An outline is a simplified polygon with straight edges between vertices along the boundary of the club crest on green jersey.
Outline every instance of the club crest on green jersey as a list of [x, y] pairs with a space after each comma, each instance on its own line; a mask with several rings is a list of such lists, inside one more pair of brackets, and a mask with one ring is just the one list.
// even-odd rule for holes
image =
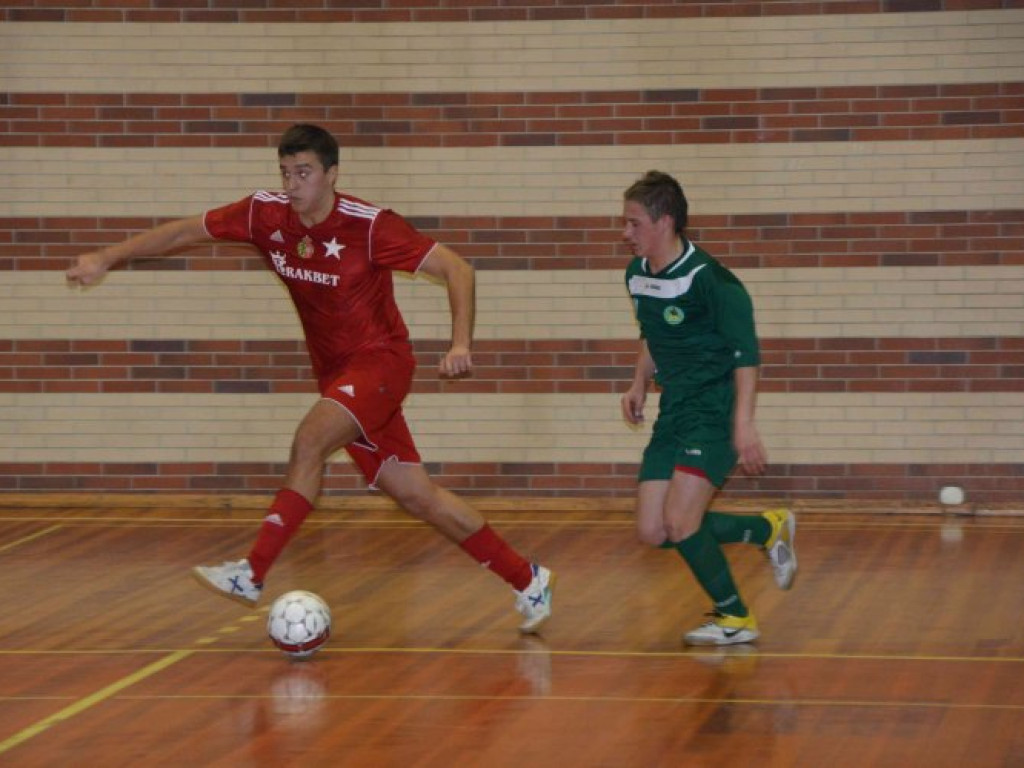
[[666, 323], [673, 326], [678, 325], [683, 322], [685, 315], [684, 311], [680, 308], [673, 305], [668, 305], [663, 312], [663, 318]]

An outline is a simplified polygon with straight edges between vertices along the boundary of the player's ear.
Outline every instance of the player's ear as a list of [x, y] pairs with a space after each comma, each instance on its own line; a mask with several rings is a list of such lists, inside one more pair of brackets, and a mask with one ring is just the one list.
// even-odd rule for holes
[[668, 233], [672, 233], [674, 236], [675, 230], [675, 221], [672, 215], [668, 213], [665, 213], [656, 222], [657, 227], [662, 231]]
[[336, 164], [327, 169], [326, 175], [332, 186], [332, 187], [336, 185], [338, 173], [338, 165]]

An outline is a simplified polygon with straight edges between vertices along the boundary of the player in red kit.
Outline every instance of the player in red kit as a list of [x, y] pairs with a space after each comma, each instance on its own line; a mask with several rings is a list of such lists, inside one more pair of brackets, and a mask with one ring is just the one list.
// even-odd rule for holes
[[331, 134], [318, 126], [302, 124], [286, 130], [277, 146], [283, 193], [260, 192], [204, 214], [168, 222], [112, 246], [80, 255], [65, 276], [81, 286], [95, 283], [115, 266], [135, 258], [156, 256], [210, 239], [252, 243], [287, 288], [299, 315], [321, 396], [302, 419], [294, 435], [286, 476], [264, 519], [252, 549], [244, 559], [194, 568], [194, 575], [205, 586], [248, 605], [257, 604], [267, 572], [312, 509], [319, 494], [328, 457], [343, 447], [371, 486], [388, 494], [409, 514], [428, 523], [513, 587], [524, 633], [536, 632], [550, 615], [554, 575], [546, 568], [525, 559], [502, 539], [473, 507], [436, 483], [426, 474], [401, 409], [416, 367], [408, 332], [394, 298], [391, 272], [423, 273], [445, 283], [452, 316], [452, 344], [439, 365], [442, 376], [459, 376], [470, 372], [475, 281], [473, 268], [451, 249], [418, 232], [398, 214], [336, 191], [339, 146]]

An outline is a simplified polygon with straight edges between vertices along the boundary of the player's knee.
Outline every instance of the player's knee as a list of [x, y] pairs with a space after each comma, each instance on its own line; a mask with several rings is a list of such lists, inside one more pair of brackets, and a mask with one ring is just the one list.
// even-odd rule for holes
[[664, 525], [653, 525], [651, 526], [638, 526], [636, 531], [637, 537], [640, 543], [655, 548], [659, 547], [667, 540], [668, 536]]
[[665, 532], [668, 540], [677, 543], [686, 539], [693, 535], [697, 531], [699, 524], [695, 525], [688, 521], [667, 521], [665, 527]]
[[299, 466], [310, 467], [325, 464], [329, 455], [328, 451], [322, 442], [300, 432], [296, 435], [291, 448], [291, 462], [293, 466]]

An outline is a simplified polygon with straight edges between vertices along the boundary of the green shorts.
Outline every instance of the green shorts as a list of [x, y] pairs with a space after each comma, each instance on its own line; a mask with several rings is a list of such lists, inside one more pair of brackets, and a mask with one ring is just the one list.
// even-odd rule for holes
[[715, 487], [721, 488], [739, 459], [732, 443], [732, 397], [710, 397], [673, 397], [663, 392], [658, 417], [654, 425], [651, 439], [644, 451], [638, 477], [639, 481], [671, 479], [676, 468], [683, 467], [697, 470], [707, 476]]

